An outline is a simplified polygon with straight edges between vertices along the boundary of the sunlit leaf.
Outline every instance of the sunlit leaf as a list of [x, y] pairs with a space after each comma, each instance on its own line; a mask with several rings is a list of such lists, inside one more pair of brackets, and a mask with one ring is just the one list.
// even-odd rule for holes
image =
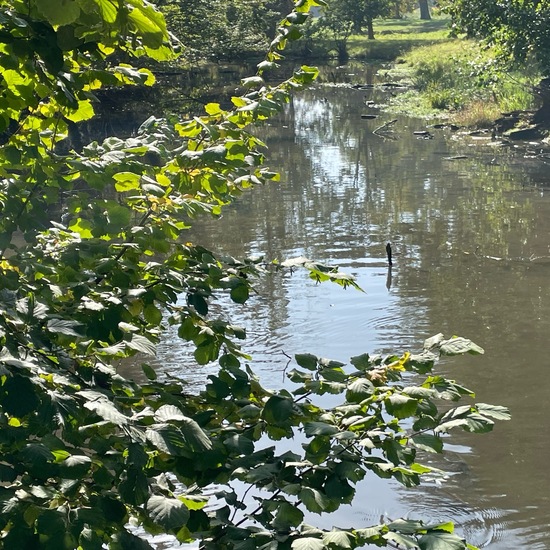
[[507, 407], [493, 405], [482, 403], [476, 403], [476, 406], [479, 412], [484, 416], [488, 416], [497, 420], [510, 420], [511, 415]]
[[50, 318], [47, 323], [47, 327], [49, 331], [66, 335], [78, 337], [83, 336], [77, 331], [81, 326], [79, 323], [71, 320], [63, 319]]
[[414, 415], [418, 406], [418, 402], [417, 400], [401, 394], [394, 394], [385, 399], [385, 404], [387, 412], [400, 419], [406, 418]]
[[430, 532], [420, 537], [418, 541], [418, 547], [422, 550], [466, 550], [466, 545], [463, 539], [454, 534], [446, 532]]
[[356, 538], [353, 534], [345, 531], [333, 530], [324, 535], [323, 539], [323, 543], [330, 548], [347, 549], [355, 548], [355, 544]]
[[484, 349], [477, 345], [470, 340], [460, 337], [458, 337], [440, 342], [440, 351], [442, 355], [459, 355], [467, 353], [476, 355], [484, 353]]
[[55, 26], [62, 25], [67, 25], [72, 23], [77, 20], [80, 14], [80, 8], [79, 3], [72, 0], [58, 0], [54, 1], [50, 0], [34, 0], [39, 11], [44, 15], [51, 25]]
[[155, 344], [145, 337], [139, 334], [133, 333], [129, 339], [125, 341], [127, 346], [132, 349], [149, 355], [155, 355], [156, 351], [156, 347]]
[[304, 537], [293, 540], [291, 546], [292, 550], [325, 550], [325, 546], [322, 540], [316, 538], [310, 537]]

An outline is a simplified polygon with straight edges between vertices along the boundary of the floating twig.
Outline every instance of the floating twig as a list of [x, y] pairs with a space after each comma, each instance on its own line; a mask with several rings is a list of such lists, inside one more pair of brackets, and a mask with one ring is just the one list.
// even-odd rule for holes
[[387, 122], [374, 130], [373, 133], [375, 133], [375, 134], [383, 130], [387, 129], [391, 126], [396, 123], [398, 119], [394, 119], [392, 120]]

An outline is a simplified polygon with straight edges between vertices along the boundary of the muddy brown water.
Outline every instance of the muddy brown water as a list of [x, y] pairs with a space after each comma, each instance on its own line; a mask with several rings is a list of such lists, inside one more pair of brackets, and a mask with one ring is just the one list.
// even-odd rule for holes
[[[353, 506], [346, 506], [322, 524], [360, 527], [399, 517], [452, 520], [473, 545], [498, 550], [550, 548], [550, 436], [550, 161], [540, 156], [541, 147], [535, 143], [520, 147], [505, 145], [486, 136], [464, 138], [446, 129], [428, 128], [429, 135], [414, 134], [426, 130], [426, 121], [384, 113], [376, 107], [388, 93], [332, 86], [310, 90], [294, 98], [281, 119], [258, 131], [269, 145], [270, 166], [281, 171], [283, 181], [248, 192], [219, 219], [200, 222], [188, 236], [217, 251], [239, 257], [257, 255], [282, 259], [301, 255], [338, 266], [356, 277], [365, 293], [326, 284], [318, 286], [304, 274], [266, 276], [256, 283], [256, 293], [244, 307], [219, 307], [249, 331], [243, 348], [254, 356], [252, 366], [266, 385], [282, 386], [287, 354], [307, 352], [344, 361], [357, 354], [418, 351], [425, 339], [437, 333], [469, 337], [485, 349], [485, 356], [454, 358], [438, 364], [440, 371], [476, 391], [476, 401], [509, 406], [514, 419], [498, 423], [491, 434], [477, 435], [455, 432], [449, 439], [450, 453], [435, 464], [448, 470], [448, 480], [410, 489], [372, 478], [362, 485]], [[194, 366], [188, 349], [168, 332], [155, 361], [159, 369], [187, 379], [192, 387], [200, 387], [216, 365]], [[385, 243], [392, 242], [395, 259], [390, 273], [385, 256]]]

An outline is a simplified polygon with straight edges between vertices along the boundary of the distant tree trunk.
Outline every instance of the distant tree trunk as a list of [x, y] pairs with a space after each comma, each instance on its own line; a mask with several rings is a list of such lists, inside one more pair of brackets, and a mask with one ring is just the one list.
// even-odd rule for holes
[[375, 38], [373, 24], [373, 19], [370, 17], [368, 17], [367, 20], [367, 36], [369, 40], [374, 40]]
[[430, 10], [429, 12], [428, 0], [419, 0], [420, 14], [420, 19], [423, 20], [429, 20], [431, 19]]

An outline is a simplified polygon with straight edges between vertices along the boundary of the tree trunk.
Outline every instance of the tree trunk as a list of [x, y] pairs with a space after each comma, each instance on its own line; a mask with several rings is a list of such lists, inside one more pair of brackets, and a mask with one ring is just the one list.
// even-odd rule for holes
[[550, 78], [544, 78], [539, 84], [536, 89], [537, 94], [541, 100], [541, 104], [539, 108], [533, 116], [533, 122], [545, 128], [550, 128]]
[[367, 17], [367, 36], [369, 40], [374, 40], [375, 38], [373, 26], [373, 19], [369, 17], [368, 19]]
[[423, 20], [429, 20], [431, 19], [430, 10], [429, 12], [428, 0], [419, 0], [420, 14], [420, 19]]

